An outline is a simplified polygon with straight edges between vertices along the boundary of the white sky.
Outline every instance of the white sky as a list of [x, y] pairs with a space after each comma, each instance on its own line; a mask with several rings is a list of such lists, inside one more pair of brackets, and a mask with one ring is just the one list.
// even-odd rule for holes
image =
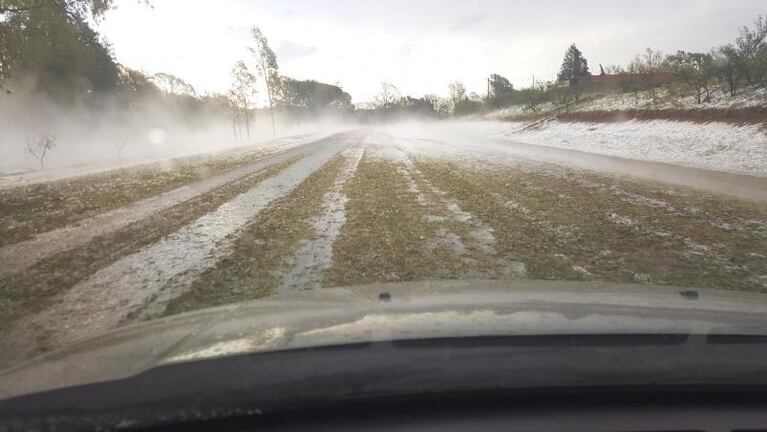
[[536, 79], [553, 80], [568, 44], [575, 42], [584, 53], [594, 74], [601, 64], [626, 64], [634, 54], [648, 47], [671, 53], [679, 49], [701, 51], [734, 39], [739, 27], [750, 23], [760, 14], [767, 14], [767, 3], [763, 0], [605, 0], [551, 1], [474, 0], [468, 1], [410, 0], [343, 0], [327, 1], [295, 0], [267, 1], [226, 0], [214, 1], [182, 0], [151, 0], [152, 8], [130, 0], [121, 0], [116, 10], [110, 12], [96, 27], [112, 46], [119, 62], [147, 73], [168, 72], [185, 79], [201, 92], [225, 91], [229, 86], [231, 65], [238, 59], [247, 59], [248, 28], [259, 25], [277, 53], [282, 75], [342, 85], [352, 96], [355, 103], [366, 102], [378, 91], [381, 80], [396, 84], [403, 94], [418, 96], [428, 93], [445, 94], [449, 81], [462, 80], [470, 91], [485, 92], [485, 77], [494, 72], [510, 78], [516, 86], [529, 86], [534, 74]]

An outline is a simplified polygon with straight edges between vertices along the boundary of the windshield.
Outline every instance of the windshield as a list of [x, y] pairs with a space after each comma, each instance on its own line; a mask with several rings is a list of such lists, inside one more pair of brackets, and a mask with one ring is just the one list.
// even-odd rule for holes
[[[260, 349], [411, 337], [519, 333], [532, 334], [713, 331], [714, 308], [763, 314], [767, 285], [767, 30], [764, 1], [526, 2], [303, 1], [207, 2], [173, 0], [0, 0], [0, 369], [21, 365], [40, 355], [79, 346], [82, 358], [109, 364], [78, 343], [147, 328], [145, 338], [205, 317], [207, 325], [233, 325], [209, 346], [163, 353], [168, 362]], [[681, 302], [710, 300], [683, 326], [674, 314], [577, 320], [603, 307], [642, 307], [654, 313]], [[520, 294], [525, 301], [577, 304], [578, 314], [499, 316], [488, 307], [513, 301], [504, 294]], [[155, 355], [202, 327], [180, 327], [158, 346], [129, 352]], [[331, 303], [356, 294], [376, 307], [342, 319], [333, 313], [354, 311], [358, 304]], [[420, 315], [388, 315], [383, 307], [405, 297]], [[767, 326], [750, 323], [751, 333], [762, 333]], [[289, 319], [300, 310], [300, 326]], [[260, 329], [256, 338], [242, 329]]]

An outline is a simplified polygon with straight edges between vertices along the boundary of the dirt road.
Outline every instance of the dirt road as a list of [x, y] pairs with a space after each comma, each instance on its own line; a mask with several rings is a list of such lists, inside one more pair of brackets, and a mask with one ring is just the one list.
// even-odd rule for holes
[[[616, 174], [622, 167], [594, 156], [553, 153], [520, 145], [433, 136], [426, 131], [410, 134], [371, 129], [344, 133], [227, 172], [179, 190], [129, 203], [121, 208], [93, 216], [79, 227], [61, 227], [2, 250], [27, 251], [14, 261], [13, 253], [6, 253], [0, 277], [0, 365], [7, 365], [138, 320], [297, 290], [378, 282], [435, 279], [547, 279], [596, 280], [756, 291], [767, 290], [767, 204], [743, 191], [764, 191], [764, 179], [742, 179], [717, 173], [691, 172], [658, 163], [651, 167], [629, 161], [632, 177]], [[716, 178], [716, 185], [695, 180], [695, 185], [716, 191], [687, 188], [697, 176]]]

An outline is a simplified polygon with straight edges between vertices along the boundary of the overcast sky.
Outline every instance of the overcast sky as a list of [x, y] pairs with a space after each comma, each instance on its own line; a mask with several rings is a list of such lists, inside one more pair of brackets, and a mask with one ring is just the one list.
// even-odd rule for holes
[[626, 64], [634, 54], [648, 47], [671, 53], [679, 49], [701, 51], [734, 39], [740, 26], [751, 23], [759, 14], [767, 14], [766, 0], [616, 0], [542, 1], [481, 0], [461, 1], [417, 0], [290, 0], [268, 1], [225, 0], [215, 1], [177, 0], [151, 0], [152, 8], [128, 0], [124, 0], [96, 26], [113, 48], [118, 62], [149, 73], [166, 72], [182, 77], [203, 93], [228, 89], [232, 64], [238, 59], [247, 59], [248, 27], [259, 25], [277, 54], [282, 75], [339, 84], [351, 94], [355, 103], [369, 101], [384, 80], [397, 85], [403, 94], [418, 96], [428, 93], [445, 94], [449, 81], [462, 80], [470, 91], [484, 92], [486, 76], [492, 73], [504, 74], [517, 86], [529, 86], [533, 79], [553, 80], [568, 44], [575, 43], [584, 53], [594, 73], [599, 71], [599, 65]]

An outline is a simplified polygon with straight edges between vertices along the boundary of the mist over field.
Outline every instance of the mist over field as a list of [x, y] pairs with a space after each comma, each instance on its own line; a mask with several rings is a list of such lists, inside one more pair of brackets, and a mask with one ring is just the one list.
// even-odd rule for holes
[[[40, 170], [40, 163], [27, 149], [27, 142], [49, 135], [54, 135], [56, 146], [45, 156], [45, 169], [78, 166], [82, 168], [111, 166], [115, 167], [156, 160], [221, 151], [291, 135], [336, 130], [344, 127], [344, 123], [337, 119], [317, 119], [299, 124], [278, 118], [276, 133], [272, 131], [271, 124], [259, 117], [250, 127], [250, 137], [234, 135], [231, 119], [226, 113], [173, 105], [158, 99], [140, 100], [125, 108], [117, 98], [105, 96], [88, 103], [62, 103], [38, 94], [15, 92], [0, 98], [0, 171], [6, 174]], [[254, 114], [260, 117], [269, 115], [262, 111]]]

